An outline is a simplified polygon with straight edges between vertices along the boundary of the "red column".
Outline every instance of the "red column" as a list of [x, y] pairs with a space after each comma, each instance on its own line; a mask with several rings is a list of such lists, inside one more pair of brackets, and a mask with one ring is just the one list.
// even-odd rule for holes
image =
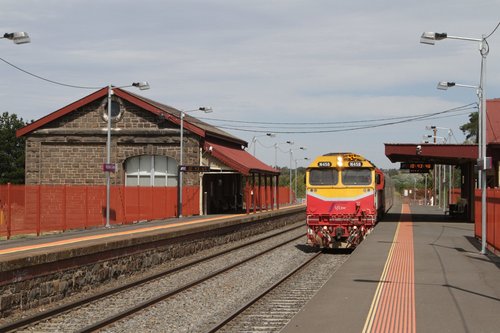
[[256, 196], [255, 179], [255, 174], [252, 174], [252, 194], [253, 192], [252, 199], [253, 209], [253, 213], [256, 213]]
[[264, 185], [265, 201], [265, 210], [268, 211], [268, 193], [268, 188], [267, 184], [268, 176], [266, 175], [264, 175]]
[[262, 208], [263, 195], [262, 197], [262, 180], [260, 172], [258, 175], [258, 191], [259, 195], [258, 196], [258, 201], [259, 211], [260, 213], [263, 209]]
[[276, 189], [276, 188], [273, 181], [274, 176], [269, 176], [269, 178], [271, 181], [270, 187], [271, 193], [271, 210], [274, 210], [274, 198], [275, 200], [274, 192]]
[[276, 190], [277, 188], [276, 195], [277, 195], [276, 202], [276, 208], [279, 209], [279, 203], [280, 199], [279, 190], [279, 175], [276, 175]]
[[245, 192], [245, 198], [244, 198], [246, 206], [246, 214], [249, 214], [250, 212], [250, 202], [251, 198], [249, 181], [248, 177], [245, 177], [245, 189], [244, 194]]

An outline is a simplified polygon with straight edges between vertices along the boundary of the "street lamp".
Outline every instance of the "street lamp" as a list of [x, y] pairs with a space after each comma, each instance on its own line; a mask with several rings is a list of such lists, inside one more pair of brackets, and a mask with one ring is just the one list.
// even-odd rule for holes
[[184, 118], [186, 113], [201, 111], [205, 113], [210, 113], [214, 110], [210, 107], [200, 107], [197, 109], [184, 111], [180, 110], [180, 156], [178, 170], [179, 189], [178, 198], [178, 218], [182, 217], [183, 199], [183, 193], [182, 195], [183, 187], [183, 170], [180, 169], [183, 167], [183, 143], [184, 139], [183, 135], [184, 125]]
[[[112, 108], [112, 95], [114, 94], [113, 89], [114, 87], [110, 84], [108, 85], [107, 104], [107, 136], [106, 149], [107, 147], [106, 163], [103, 168], [106, 173], [106, 228], [110, 228], [110, 184], [111, 186], [110, 173], [115, 171], [115, 166], [111, 164], [111, 130]], [[142, 90], [146, 90], [150, 88], [148, 82], [137, 82], [130, 85], [118, 87], [116, 88], [136, 87]]]
[[478, 86], [469, 85], [461, 84], [460, 84], [453, 82], [442, 81], [438, 83], [437, 88], [438, 89], [442, 90], [446, 90], [450, 87], [461, 87], [478, 89]]
[[27, 32], [15, 32], [11, 33], [5, 33], [0, 39], [7, 39], [11, 40], [16, 44], [21, 44], [30, 43], [30, 38]]
[[[278, 168], [277, 163], [277, 152], [279, 148], [279, 145], [284, 144], [294, 145], [294, 142], [292, 141], [287, 141], [285, 142], [280, 143], [276, 143], [274, 144], [275, 152], [275, 162], [274, 164], [275, 168]], [[284, 151], [280, 149], [283, 153], [287, 153], [287, 151]]]
[[[253, 156], [255, 156], [256, 152], [256, 146], [257, 138], [260, 137], [266, 137], [264, 136], [270, 137], [274, 137], [277, 135], [273, 133], [265, 133], [267, 134], [256, 136], [255, 135], [252, 139], [253, 149]], [[271, 147], [266, 147], [269, 148]]]
[[454, 140], [458, 145], [458, 141], [454, 135], [453, 130], [450, 128], [441, 127], [435, 126], [426, 126], [426, 130], [433, 130], [434, 134], [434, 136], [437, 136], [437, 130], [447, 130], [448, 138], [447, 137], [447, 142], [451, 142], [451, 140], [452, 136]]
[[295, 164], [295, 193], [297, 197], [297, 161], [304, 160], [309, 160], [309, 158], [305, 157], [301, 159], [296, 159], [294, 160]]
[[480, 172], [480, 176], [481, 180], [480, 184], [481, 190], [481, 210], [482, 238], [482, 244], [481, 253], [486, 255], [486, 244], [487, 230], [486, 225], [487, 221], [486, 210], [486, 169], [488, 168], [486, 154], [486, 96], [485, 87], [486, 65], [486, 58], [489, 52], [489, 46], [485, 34], [480, 38], [471, 38], [467, 37], [451, 36], [446, 33], [423, 32], [420, 42], [425, 44], [434, 45], [436, 40], [449, 39], [453, 39], [477, 42], [480, 43], [479, 48], [481, 59], [480, 83], [478, 89], [478, 95], [480, 103], [479, 122], [480, 126], [479, 131], [479, 136], [480, 148], [478, 154], [478, 168]]
[[465, 37], [453, 36], [449, 35], [446, 33], [424, 32], [421, 36], [420, 43], [431, 45], [434, 45], [436, 40], [450, 39], [465, 40], [470, 41], [481, 42], [486, 41], [484, 37], [480, 39], [474, 38]]
[[[434, 165], [434, 172], [433, 176], [434, 180], [434, 186], [433, 190], [435, 199], [434, 201], [438, 203], [439, 206], [441, 206], [442, 202], [445, 207], [444, 199], [441, 201], [441, 195], [444, 194], [442, 190], [442, 183], [441, 181], [445, 182], [446, 178], [445, 165]], [[434, 134], [432, 135], [424, 135], [422, 139], [433, 139], [433, 144], [438, 143], [436, 139], [442, 140], [442, 143], [451, 143], [451, 137], [453, 137], [457, 143], [457, 141], [453, 133], [452, 129], [448, 128], [441, 127], [435, 126], [426, 126], [426, 130], [432, 130]], [[440, 130], [448, 130], [448, 137], [438, 136], [436, 131]], [[451, 165], [449, 165], [449, 193], [451, 193], [452, 172]], [[429, 143], [429, 140], [426, 140], [425, 143]], [[441, 177], [441, 171], [443, 171], [443, 175]]]
[[430, 135], [423, 135], [423, 139], [426, 140], [424, 139], [432, 138], [434, 139], [434, 143], [436, 143], [436, 139], [438, 139], [442, 140], [443, 143], [447, 143], [447, 138], [440, 136], [433, 135], [429, 134]]
[[289, 175], [289, 201], [291, 205], [292, 203], [292, 167], [293, 151], [303, 150], [307, 150], [307, 148], [305, 147], [300, 147], [296, 149], [292, 149], [290, 148], [289, 152], [290, 156], [290, 160]]

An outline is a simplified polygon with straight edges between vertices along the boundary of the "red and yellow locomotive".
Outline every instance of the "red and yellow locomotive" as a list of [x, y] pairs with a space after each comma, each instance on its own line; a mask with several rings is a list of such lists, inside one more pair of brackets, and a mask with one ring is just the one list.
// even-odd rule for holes
[[334, 248], [352, 248], [358, 245], [372, 229], [382, 214], [388, 210], [392, 204], [392, 188], [386, 188], [389, 178], [379, 169], [368, 160], [359, 155], [351, 153], [330, 153], [318, 157], [309, 165], [306, 171], [307, 208], [306, 208], [308, 232], [307, 231], [308, 244], [321, 247]]

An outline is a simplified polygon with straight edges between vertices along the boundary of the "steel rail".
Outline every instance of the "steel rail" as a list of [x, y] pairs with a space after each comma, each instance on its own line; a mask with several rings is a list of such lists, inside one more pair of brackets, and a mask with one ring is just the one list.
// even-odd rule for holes
[[294, 226], [272, 234], [216, 253], [202, 258], [191, 261], [176, 267], [165, 270], [129, 283], [127, 283], [118, 287], [95, 294], [70, 303], [47, 310], [0, 326], [0, 332], [7, 332], [36, 323], [70, 310], [80, 307], [84, 305], [121, 292], [138, 286], [176, 272], [218, 257], [239, 249], [256, 244], [288, 232], [304, 227], [302, 224], [298, 226]]
[[302, 263], [292, 271], [281, 279], [275, 283], [263, 292], [239, 308], [229, 315], [224, 319], [204, 333], [212, 333], [216, 332], [242, 313], [248, 308], [257, 302], [269, 293], [275, 289], [304, 268], [319, 257], [319, 256], [324, 253], [320, 251], [313, 255], [313, 256], [303, 263]]
[[93, 332], [110, 325], [122, 319], [130, 316], [139, 311], [147, 308], [193, 287], [243, 264], [270, 252], [282, 246], [292, 242], [305, 236], [305, 234], [300, 235], [276, 245], [261, 252], [239, 261], [216, 271], [208, 274], [194, 281], [187, 283], [180, 287], [143, 302], [135, 306], [86, 327], [76, 332], [80, 333], [86, 333]]

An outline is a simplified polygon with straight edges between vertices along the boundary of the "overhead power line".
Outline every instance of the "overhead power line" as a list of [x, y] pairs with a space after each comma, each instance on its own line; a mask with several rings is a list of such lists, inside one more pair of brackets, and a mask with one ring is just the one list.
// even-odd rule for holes
[[[198, 117], [198, 119], [203, 119], [217, 122], [228, 123], [227, 125], [221, 124], [216, 126], [222, 129], [258, 133], [266, 133], [270, 127], [275, 133], [286, 134], [308, 134], [321, 133], [344, 132], [360, 130], [393, 125], [415, 121], [420, 121], [430, 119], [439, 119], [446, 113], [446, 117], [462, 115], [466, 111], [473, 109], [477, 109], [477, 103], [471, 103], [463, 106], [439, 112], [431, 113], [420, 115], [391, 117], [346, 121], [324, 122], [262, 122], [224, 119]], [[67, 87], [82, 89], [99, 89], [103, 87], [84, 86], [68, 84], [45, 78], [23, 69], [0, 57], [0, 60], [12, 67], [24, 73], [44, 81], [54, 84]], [[493, 31], [488, 37], [496, 31], [500, 24], [500, 22]], [[358, 124], [369, 123], [369, 125], [360, 125]], [[457, 113], [453, 115], [449, 115], [449, 113]], [[275, 130], [280, 128], [285, 130]], [[251, 124], [249, 125], [240, 125], [242, 124]], [[351, 124], [353, 126], [345, 126]]]
[[[259, 122], [222, 119], [198, 118], [213, 121], [223, 121], [230, 124], [225, 124], [217, 125], [218, 128], [245, 132], [264, 133], [269, 132], [268, 128], [273, 128], [273, 133], [288, 134], [308, 134], [323, 133], [344, 132], [368, 129], [387, 126], [395, 125], [403, 123], [456, 116], [467, 114], [470, 110], [477, 109], [477, 103], [472, 103], [462, 106], [437, 112], [419, 115], [385, 118], [361, 120], [336, 122], [329, 122], [313, 123], [301, 122], [294, 123], [286, 122], [282, 123], [278, 122]], [[312, 127], [309, 125], [321, 125], [320, 127], [316, 126]], [[254, 125], [240, 125], [245, 124], [256, 124]], [[288, 127], [293, 124], [295, 127]], [[299, 130], [289, 130], [297, 128]], [[276, 130], [280, 128], [285, 130]], [[365, 125], [361, 124], [369, 123]], [[347, 124], [353, 124], [350, 126]]]
[[40, 76], [28, 71], [21, 68], [4, 59], [0, 57], [1, 62], [2, 61], [8, 65], [24, 73], [34, 77], [41, 80], [54, 84], [67, 87], [82, 89], [91, 89], [93, 90], [100, 89], [103, 87], [95, 87], [85, 86], [73, 85], [60, 82], [45, 78], [45, 77]]
[[[359, 120], [342, 121], [322, 122], [279, 122], [257, 121], [253, 121], [235, 120], [215, 118], [203, 117], [196, 117], [199, 119], [205, 119], [213, 121], [226, 122], [234, 123], [255, 124], [262, 124], [285, 125], [318, 125], [341, 124], [346, 124], [359, 123], [370, 122], [391, 120], [404, 119], [409, 119], [425, 115], [434, 115], [436, 113], [434, 112], [421, 115], [414, 115], [391, 117], [379, 118], [375, 118]], [[452, 109], [450, 110], [455, 110], [460, 111], [461, 108], [468, 108], [475, 104], [477, 108], [477, 103], [471, 103], [466, 105]]]

